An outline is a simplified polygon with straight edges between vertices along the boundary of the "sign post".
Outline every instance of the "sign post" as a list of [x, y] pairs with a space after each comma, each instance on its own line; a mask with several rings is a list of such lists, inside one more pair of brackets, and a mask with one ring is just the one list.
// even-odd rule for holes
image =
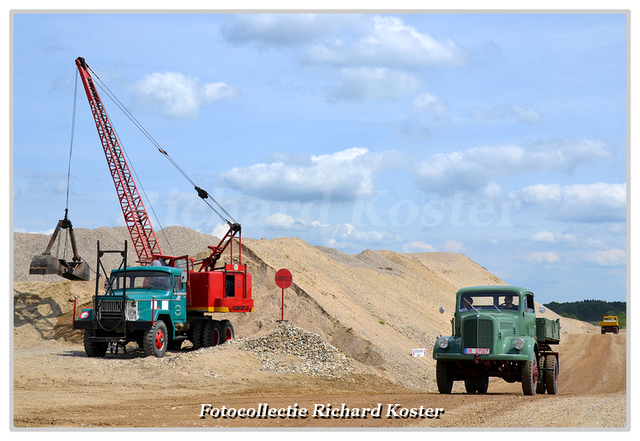
[[276, 285], [282, 289], [282, 312], [281, 321], [285, 322], [284, 321], [284, 290], [289, 287], [292, 283], [292, 275], [290, 271], [286, 269], [281, 269], [276, 272], [275, 281]]

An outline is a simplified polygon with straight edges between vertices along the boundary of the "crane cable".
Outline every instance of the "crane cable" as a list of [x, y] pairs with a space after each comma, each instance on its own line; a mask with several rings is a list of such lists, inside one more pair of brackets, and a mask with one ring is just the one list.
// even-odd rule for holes
[[[188, 175], [160, 145], [133, 115], [118, 99], [99, 78], [91, 68], [87, 66], [95, 76], [100, 87], [118, 107], [147, 138], [158, 150], [191, 184], [197, 192], [199, 197], [226, 223], [230, 225], [233, 223], [229, 219], [235, 224], [237, 224], [236, 220], [214, 199], [209, 196], [208, 192], [195, 184], [195, 183]], [[213, 202], [224, 215], [214, 208], [206, 199], [211, 199]]]

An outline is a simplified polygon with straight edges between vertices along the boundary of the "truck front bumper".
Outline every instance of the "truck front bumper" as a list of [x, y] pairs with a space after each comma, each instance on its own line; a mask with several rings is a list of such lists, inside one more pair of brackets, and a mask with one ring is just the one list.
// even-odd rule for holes
[[471, 354], [449, 353], [436, 353], [433, 357], [437, 360], [459, 360], [470, 361], [472, 362], [476, 360], [485, 361], [505, 361], [514, 362], [527, 361], [531, 358], [527, 353], [513, 354]]
[[153, 323], [150, 321], [130, 321], [126, 321], [108, 320], [102, 320], [99, 324], [93, 320], [76, 320], [73, 325], [74, 329], [97, 329], [95, 330], [104, 329], [122, 332], [126, 328], [127, 331], [146, 330], [153, 328]]

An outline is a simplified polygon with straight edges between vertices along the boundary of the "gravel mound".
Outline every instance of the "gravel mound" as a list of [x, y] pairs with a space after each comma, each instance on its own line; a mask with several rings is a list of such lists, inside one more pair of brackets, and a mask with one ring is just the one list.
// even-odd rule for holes
[[355, 363], [339, 350], [327, 343], [317, 334], [306, 331], [289, 323], [283, 323], [275, 331], [261, 337], [250, 339], [246, 339], [239, 344], [240, 349], [254, 353], [262, 361], [262, 370], [280, 373], [289, 373], [309, 375], [313, 377], [320, 377], [339, 378], [356, 370]]

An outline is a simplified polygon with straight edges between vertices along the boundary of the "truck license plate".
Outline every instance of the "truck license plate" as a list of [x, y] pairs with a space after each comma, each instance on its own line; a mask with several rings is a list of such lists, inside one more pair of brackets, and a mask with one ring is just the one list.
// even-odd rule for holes
[[489, 348], [465, 348], [465, 354], [489, 354]]

